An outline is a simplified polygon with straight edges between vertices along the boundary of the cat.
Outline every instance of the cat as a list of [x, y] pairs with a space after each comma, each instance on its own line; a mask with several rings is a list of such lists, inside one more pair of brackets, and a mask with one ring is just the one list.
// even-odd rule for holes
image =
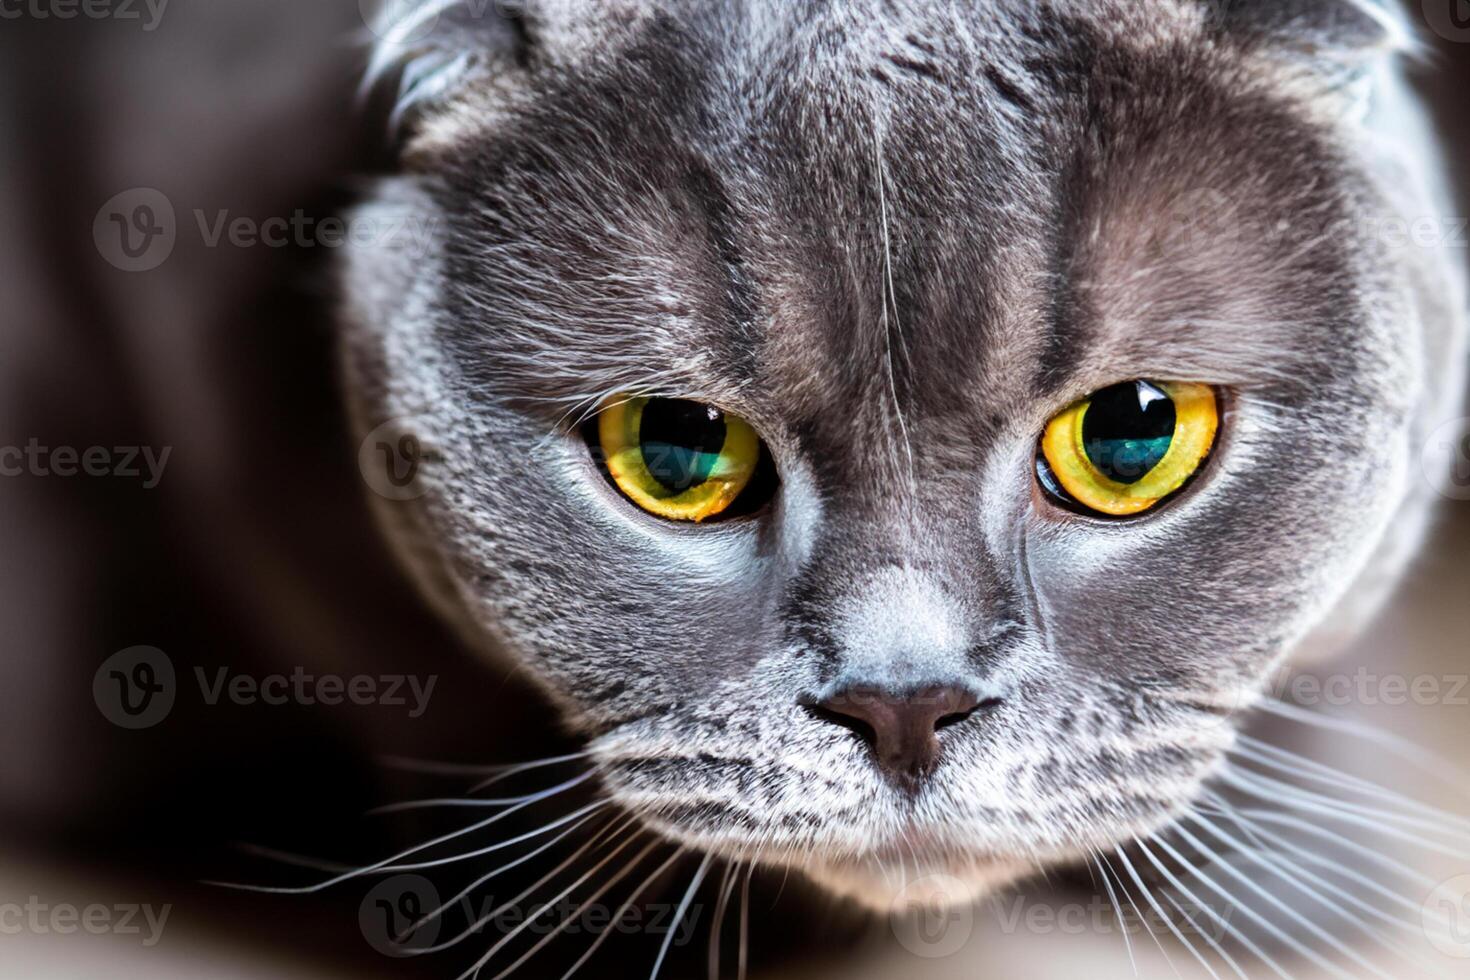
[[[1419, 448], [1462, 404], [1467, 301], [1463, 269], [1442, 242], [1388, 244], [1384, 223], [1450, 214], [1436, 145], [1402, 76], [1416, 43], [1391, 9], [1362, 0], [1200, 0], [736, 2], [400, 2], [378, 26], [369, 89], [389, 92], [400, 168], [378, 182], [356, 217], [379, 224], [408, 218], [436, 231], [427, 250], [350, 246], [339, 269], [343, 370], [357, 432], [418, 440], [413, 492], [376, 499], [383, 526], [430, 601], [489, 658], [530, 676], [583, 743], [602, 793], [641, 825], [708, 858], [795, 869], [831, 892], [882, 910], [925, 874], [955, 903], [1162, 831], [1191, 811], [1216, 777], [1267, 677], [1285, 660], [1326, 657], [1374, 613], [1419, 547], [1436, 495], [1417, 473]], [[1122, 387], [1125, 414], [1200, 392], [1211, 422], [1192, 467], [1128, 516], [1101, 511], [1070, 489], [1042, 438], [1075, 405], [1101, 405]], [[645, 458], [651, 411], [682, 419], [673, 448], [723, 467], [732, 430], [755, 432], [738, 495], [758, 494], [729, 519], [671, 519], [626, 486], [605, 422], [630, 405], [642, 414]], [[716, 425], [708, 446], [688, 433]]]

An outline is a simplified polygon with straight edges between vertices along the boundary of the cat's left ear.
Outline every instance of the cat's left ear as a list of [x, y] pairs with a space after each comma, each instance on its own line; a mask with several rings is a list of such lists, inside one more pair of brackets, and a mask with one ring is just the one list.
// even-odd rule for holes
[[371, 56], [360, 93], [365, 101], [380, 99], [387, 103], [390, 133], [397, 143], [409, 139], [425, 117], [477, 82], [487, 89], [504, 93], [526, 77], [536, 44], [535, 16], [528, 0], [380, 0], [377, 11], [368, 15]]

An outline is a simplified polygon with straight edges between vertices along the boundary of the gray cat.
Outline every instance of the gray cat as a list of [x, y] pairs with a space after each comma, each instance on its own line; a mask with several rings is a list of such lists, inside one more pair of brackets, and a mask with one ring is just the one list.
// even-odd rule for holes
[[[521, 7], [425, 0], [380, 25], [374, 80], [398, 80], [402, 174], [382, 181], [359, 217], [435, 229], [427, 250], [354, 245], [342, 271], [346, 371], [358, 426], [423, 441], [413, 492], [379, 502], [394, 540], [433, 601], [486, 651], [537, 680], [586, 743], [604, 793], [648, 828], [707, 855], [800, 870], [832, 890], [880, 907], [923, 872], [965, 882], [955, 901], [1163, 829], [1199, 800], [1269, 672], [1286, 658], [1327, 652], [1375, 609], [1418, 546], [1434, 494], [1419, 474], [1418, 450], [1461, 400], [1467, 302], [1432, 143], [1399, 74], [1412, 42], [1388, 12], [1362, 0], [1094, 0], [1056, 5], [1025, 0], [540, 1]], [[1438, 235], [1392, 235], [1427, 218]]]

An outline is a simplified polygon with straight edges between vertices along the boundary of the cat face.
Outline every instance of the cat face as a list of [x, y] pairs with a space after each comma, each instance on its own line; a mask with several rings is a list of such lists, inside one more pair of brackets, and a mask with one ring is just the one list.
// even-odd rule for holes
[[[512, 24], [444, 14], [432, 38], [398, 50], [437, 99], [420, 106], [403, 176], [382, 183], [366, 215], [411, 214], [439, 230], [428, 256], [354, 247], [344, 276], [349, 390], [363, 430], [403, 417], [427, 446], [415, 500], [383, 504], [393, 533], [436, 601], [543, 686], [586, 739], [609, 795], [668, 836], [710, 851], [799, 866], [835, 887], [879, 901], [901, 867], [943, 870], [981, 887], [1157, 828], [1188, 806], [1231, 742], [1235, 718], [1272, 666], [1349, 594], [1395, 524], [1416, 513], [1409, 474], [1414, 435], [1435, 380], [1411, 256], [1366, 248], [1356, 219], [1396, 209], [1350, 127], [1335, 73], [1273, 57], [1269, 29], [1245, 30], [1201, 3], [1086, 4], [1064, 15], [1032, 3], [700, 4], [672, 13], [652, 4], [537, 7]], [[1181, 491], [1142, 512], [1116, 518], [1060, 500], [1038, 480], [1038, 445], [1049, 422], [1093, 393], [1141, 380], [1211, 392], [1219, 417], [1206, 454]], [[774, 475], [760, 499], [731, 519], [696, 523], [660, 516], [619, 491], [600, 458], [596, 412], [634, 396], [689, 402], [749, 425]]]

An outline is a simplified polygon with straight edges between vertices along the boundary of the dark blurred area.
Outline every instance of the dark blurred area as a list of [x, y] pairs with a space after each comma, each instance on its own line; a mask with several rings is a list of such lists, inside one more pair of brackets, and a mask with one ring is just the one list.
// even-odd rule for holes
[[[383, 167], [381, 132], [355, 98], [368, 36], [358, 3], [172, 0], [157, 17], [141, 2], [107, 17], [26, 15], [0, 20], [0, 76], [5, 80], [0, 197], [5, 212], [0, 445], [30, 448], [22, 475], [0, 481], [0, 511], [7, 526], [0, 570], [6, 653], [0, 663], [0, 733], [9, 749], [0, 770], [0, 810], [6, 851], [128, 879], [143, 874], [173, 900], [245, 908], [283, 945], [318, 934], [309, 903], [256, 903], [184, 883], [262, 873], [231, 848], [237, 840], [363, 860], [392, 833], [360, 817], [365, 808], [403, 796], [407, 787], [377, 761], [388, 755], [487, 763], [523, 757], [540, 715], [533, 696], [504, 697], [513, 680], [475, 660], [425, 608], [391, 561], [369, 517], [355, 443], [346, 430], [333, 362], [331, 238], [317, 227], [352, 201], [362, 179]], [[197, 671], [214, 684], [222, 667], [234, 676], [436, 677], [427, 709], [416, 718], [406, 682], [402, 705], [209, 702]], [[176, 672], [177, 697], [165, 720], [136, 731], [113, 725], [94, 699], [94, 676], [112, 654], [141, 644], [162, 651]], [[175, 212], [173, 250], [145, 272], [118, 269], [93, 235], [105, 202], [138, 188], [159, 192]], [[296, 219], [280, 246], [209, 241], [220, 221], [262, 224], [272, 218]], [[97, 474], [70, 475], [64, 447], [93, 454]], [[538, 733], [537, 755], [557, 748]]]
[[[570, 750], [547, 724], [548, 709], [509, 672], [480, 661], [421, 602], [374, 528], [337, 384], [333, 336], [333, 248], [319, 231], [388, 166], [382, 115], [357, 100], [368, 32], [357, 0], [171, 0], [159, 14], [139, 0], [128, 17], [6, 15], [0, 22], [0, 206], [4, 264], [0, 282], [0, 446], [30, 448], [18, 474], [0, 479], [0, 612], [5, 648], [0, 658], [0, 879], [105, 882], [96, 891], [176, 904], [198, 933], [296, 962], [230, 976], [407, 975], [360, 940], [355, 920], [363, 889], [326, 901], [249, 896], [197, 884], [202, 878], [271, 882], [272, 867], [233, 846], [241, 841], [359, 862], [427, 833], [417, 820], [363, 821], [365, 808], [432, 790], [437, 784], [378, 764], [385, 755], [489, 765]], [[211, 682], [225, 676], [434, 677], [432, 696], [416, 718], [407, 705], [208, 703], [199, 672]], [[141, 645], [164, 652], [177, 677], [177, 697], [165, 719], [134, 731], [110, 719], [93, 685], [108, 658]], [[1434, 102], [1452, 160], [1470, 162], [1470, 25], [1457, 43], [1426, 30], [1438, 53], [1415, 72]], [[175, 241], [165, 259], [142, 271], [126, 271], [104, 236], [129, 234], [104, 214], [119, 196], [133, 215], [140, 188], [157, 192], [174, 211]], [[280, 245], [210, 242], [215, 231], [242, 217], [255, 226], [276, 218], [310, 229]], [[124, 968], [29, 966], [16, 973], [0, 953], [0, 976], [135, 975]], [[1470, 506], [1450, 507], [1448, 539], [1466, 541]], [[97, 475], [64, 475], [92, 450]]]

